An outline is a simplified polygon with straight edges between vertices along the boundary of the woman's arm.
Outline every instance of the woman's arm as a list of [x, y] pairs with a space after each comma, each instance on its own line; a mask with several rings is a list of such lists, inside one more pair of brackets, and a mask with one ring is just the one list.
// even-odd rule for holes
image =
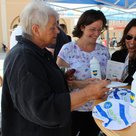
[[58, 55], [57, 60], [56, 62], [59, 67], [69, 67], [70, 65], [61, 58], [60, 58]]
[[[69, 87], [73, 88], [71, 89], [78, 88], [80, 88], [78, 89], [83, 88], [89, 84], [92, 83], [99, 81], [99, 79], [91, 78], [87, 78], [89, 79], [81, 80], [67, 80]], [[59, 67], [69, 67], [69, 64], [65, 62], [62, 58], [58, 57], [57, 59], [57, 63]]]

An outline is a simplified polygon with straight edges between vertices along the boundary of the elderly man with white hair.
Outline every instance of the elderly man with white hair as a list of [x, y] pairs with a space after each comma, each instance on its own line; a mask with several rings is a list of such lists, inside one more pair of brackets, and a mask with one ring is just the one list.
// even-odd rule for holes
[[2, 95], [2, 136], [71, 136], [71, 111], [80, 106], [88, 101], [100, 98], [109, 90], [106, 86], [108, 85], [109, 81], [101, 81], [94, 84], [89, 84], [78, 92], [70, 93], [68, 88], [67, 83], [62, 72], [56, 64], [50, 52], [45, 48], [49, 45], [57, 43], [56, 42], [57, 35], [59, 32], [57, 24], [58, 15], [56, 11], [55, 11], [44, 3], [31, 2], [24, 8], [22, 12], [20, 17], [20, 21], [22, 28], [22, 36], [18, 38], [18, 42], [16, 46], [10, 50], [5, 60], [4, 65], [4, 77]]

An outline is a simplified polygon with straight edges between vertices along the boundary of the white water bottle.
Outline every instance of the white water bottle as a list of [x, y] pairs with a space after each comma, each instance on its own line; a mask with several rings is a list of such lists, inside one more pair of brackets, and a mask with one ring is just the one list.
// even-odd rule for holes
[[130, 104], [135, 107], [136, 107], [136, 71], [133, 76], [133, 80], [131, 86], [131, 90], [134, 94], [133, 98], [133, 102]]
[[94, 57], [92, 57], [94, 58], [90, 60], [90, 69], [92, 78], [96, 78], [101, 79], [101, 73], [99, 61]]

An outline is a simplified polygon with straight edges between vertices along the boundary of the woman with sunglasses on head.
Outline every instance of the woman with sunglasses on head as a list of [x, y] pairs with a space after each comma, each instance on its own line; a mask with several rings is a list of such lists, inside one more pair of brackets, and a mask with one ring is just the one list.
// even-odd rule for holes
[[[78, 92], [79, 88], [83, 88], [85, 86], [90, 83], [95, 84], [95, 82], [99, 82], [94, 79], [93, 80], [90, 70], [90, 62], [93, 58], [94, 57], [99, 61], [102, 77], [103, 80], [105, 77], [107, 61], [110, 57], [108, 49], [104, 46], [100, 44], [96, 43], [97, 38], [99, 37], [104, 29], [106, 29], [106, 19], [103, 13], [99, 10], [86, 10], [80, 17], [73, 31], [73, 36], [78, 38], [77, 41], [73, 41], [68, 43], [64, 45], [63, 46], [60, 51], [57, 60], [57, 64], [62, 67], [67, 67], [75, 69], [75, 71], [74, 75], [76, 79], [77, 80], [68, 81], [70, 84], [72, 88], [72, 92]], [[73, 111], [72, 114], [72, 136], [76, 136], [78, 133], [78, 136], [97, 136], [99, 132], [99, 129], [95, 123], [93, 118], [92, 115], [92, 110], [93, 102], [95, 101], [91, 101], [87, 103], [86, 103]]]
[[128, 67], [127, 72], [128, 73], [126, 77], [123, 81], [124, 82], [129, 83], [130, 86], [133, 79], [132, 77], [134, 73], [136, 70], [136, 18], [135, 18], [131, 20], [127, 25], [124, 30], [123, 35], [119, 43], [118, 42], [118, 46], [122, 47], [121, 48], [121, 49], [113, 53], [111, 59], [112, 60], [125, 63], [128, 63]]

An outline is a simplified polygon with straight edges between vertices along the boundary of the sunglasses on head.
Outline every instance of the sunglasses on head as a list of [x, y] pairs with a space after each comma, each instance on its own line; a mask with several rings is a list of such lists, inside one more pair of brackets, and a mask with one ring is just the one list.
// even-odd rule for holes
[[136, 42], [136, 37], [130, 36], [132, 35], [128, 35], [124, 38], [126, 38], [126, 40], [130, 40], [134, 39]]

